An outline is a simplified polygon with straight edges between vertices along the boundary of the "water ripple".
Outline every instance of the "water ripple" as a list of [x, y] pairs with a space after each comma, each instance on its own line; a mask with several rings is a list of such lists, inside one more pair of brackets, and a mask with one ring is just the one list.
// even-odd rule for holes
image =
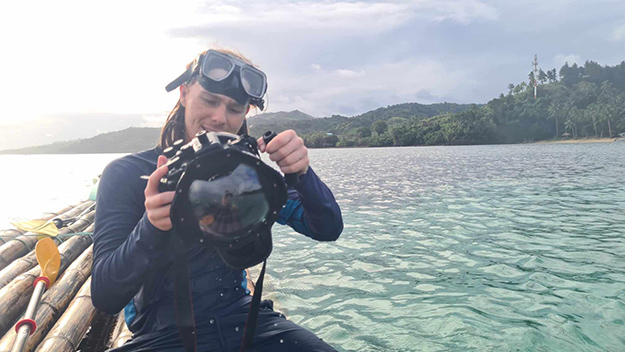
[[269, 261], [269, 297], [295, 321], [311, 329], [342, 351], [625, 351], [625, 183], [625, 144], [591, 145], [541, 145], [321, 150], [310, 151], [315, 169], [332, 188], [342, 208], [346, 225], [342, 236], [337, 243], [316, 243], [283, 228], [274, 228], [276, 248]]
[[[318, 243], [281, 226], [274, 227], [274, 251], [269, 259], [265, 295], [292, 320], [309, 329], [342, 351], [625, 351], [625, 181], [625, 143], [575, 145], [532, 145], [310, 150], [310, 159], [317, 173], [330, 185], [344, 213], [345, 230], [337, 243]], [[17, 217], [34, 217], [44, 212], [60, 209], [87, 195], [93, 178], [115, 155], [85, 155], [0, 156], [5, 165], [13, 165], [25, 172], [8, 175], [1, 190], [7, 199], [37, 199], [37, 202], [4, 202], [2, 228]], [[22, 177], [36, 174], [40, 166], [79, 165], [77, 172], [46, 175], [46, 182]], [[64, 191], [45, 200], [51, 184]]]

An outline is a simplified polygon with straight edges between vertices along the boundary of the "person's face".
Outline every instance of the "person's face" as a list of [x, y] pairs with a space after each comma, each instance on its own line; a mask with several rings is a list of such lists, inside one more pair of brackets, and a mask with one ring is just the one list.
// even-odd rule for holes
[[233, 99], [224, 95], [212, 93], [204, 89], [199, 83], [196, 82], [190, 85], [182, 85], [180, 91], [180, 102], [185, 108], [185, 141], [187, 142], [194, 138], [196, 133], [202, 130], [209, 132], [227, 132], [236, 134], [242, 126], [245, 116], [249, 110], [249, 104], [241, 105]]

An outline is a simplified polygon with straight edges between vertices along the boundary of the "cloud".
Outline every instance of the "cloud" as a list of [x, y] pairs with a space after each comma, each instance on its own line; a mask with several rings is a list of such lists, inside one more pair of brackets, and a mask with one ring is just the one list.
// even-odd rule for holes
[[553, 63], [557, 66], [555, 67], [560, 67], [564, 65], [567, 61], [570, 66], [574, 63], [575, 63], [579, 65], [584, 63], [580, 56], [575, 54], [557, 54], [553, 59]]
[[497, 9], [492, 6], [480, 1], [470, 0], [468, 1], [446, 1], [433, 2], [430, 4], [437, 15], [433, 18], [437, 21], [443, 21], [448, 20], [464, 24], [469, 24], [478, 20], [486, 20], [490, 21], [498, 19], [500, 15]]
[[362, 76], [365, 74], [364, 70], [356, 71], [345, 69], [339, 69], [334, 72], [340, 77], [345, 78], [354, 78]]
[[618, 26], [613, 29], [610, 39], [613, 41], [621, 41], [625, 39], [625, 24]]
[[494, 20], [498, 18], [498, 11], [493, 7], [479, 0], [452, 1], [420, 0], [414, 1], [367, 2], [362, 1], [350, 2], [346, 1], [278, 3], [265, 1], [240, 3], [240, 5], [211, 5], [205, 7], [203, 21], [170, 30], [170, 35], [177, 37], [213, 37], [218, 35], [215, 31], [234, 31], [250, 35], [269, 34], [277, 34], [284, 30], [289, 34], [304, 34], [308, 37], [329, 34], [342, 37], [352, 35], [361, 36], [384, 32], [401, 26], [414, 19], [430, 22], [450, 21], [465, 24], [480, 20]]
[[317, 3], [311, 2], [272, 4], [261, 2], [255, 2], [242, 5], [237, 13], [219, 11], [213, 12], [207, 11], [202, 23], [171, 29], [170, 34], [175, 37], [203, 37], [215, 35], [215, 31], [225, 31], [232, 30], [253, 35], [276, 33], [286, 29], [291, 34], [305, 31], [312, 36], [317, 36], [321, 34], [333, 33], [342, 35], [375, 33], [397, 27], [414, 17], [413, 7], [409, 4], [393, 3], [375, 3], [353, 2]]
[[159, 127], [159, 128], [163, 126], [166, 120], [166, 116], [164, 115], [144, 115], [142, 116], [142, 120], [138, 125], [138, 127]]
[[[0, 57], [0, 75], [7, 84], [0, 88], [0, 97], [8, 102], [0, 119], [0, 149], [11, 137], [17, 144], [45, 138], [43, 131], [61, 139], [90, 137], [99, 130], [116, 130], [132, 126], [155, 126], [165, 121], [166, 113], [158, 113], [174, 107], [178, 94], [164, 92], [163, 86], [180, 74], [184, 67], [198, 52], [215, 43], [240, 50], [267, 74], [269, 82], [268, 111], [299, 109], [316, 116], [353, 115], [387, 105], [414, 101], [424, 103], [444, 101], [464, 103], [484, 103], [506, 90], [507, 84], [526, 80], [535, 53], [543, 70], [558, 68], [566, 62], [582, 64], [587, 58], [605, 65], [619, 64], [625, 56], [625, 25], [621, 14], [625, 12], [625, 0], [574, 1], [566, 0], [525, 0], [520, 2], [485, 0], [277, 0], [182, 0], [174, 2], [111, 0], [105, 7], [78, 0], [36, 1], [38, 11], [32, 12], [32, 2], [8, 2], [10, 17], [0, 23], [0, 33], [11, 54]], [[39, 67], [43, 51], [46, 65], [55, 69], [37, 71], [36, 90], [18, 67]], [[36, 137], [30, 138], [30, 130], [37, 131]], [[145, 8], [150, 8], [150, 16], [145, 16]]]
[[[277, 95], [274, 100], [270, 95], [269, 106], [271, 110], [278, 109], [271, 104], [279, 105], [279, 110], [299, 109], [315, 116], [328, 116], [338, 113], [348, 115], [358, 114], [382, 106], [406, 102], [420, 102], [424, 103], [441, 102], [444, 96], [447, 101], [459, 101], [450, 96], [449, 92], [461, 86], [466, 91], [473, 91], [478, 81], [467, 71], [452, 68], [434, 60], [406, 59], [394, 62], [381, 64], [372, 64], [357, 68], [328, 71], [318, 71], [296, 77], [280, 76], [275, 79]], [[430, 93], [426, 96], [422, 95], [425, 89]], [[302, 81], [307, 82], [305, 86], [300, 85]]]
[[[92, 114], [71, 114], [47, 115], [29, 123], [5, 125], [0, 129], [0, 150], [17, 148], [83, 138], [89, 138], [102, 133], [121, 130], [132, 126], [139, 127], [161, 127], [167, 115], [134, 114], [94, 113]], [[155, 123], [160, 118], [160, 124]], [[151, 124], [147, 125], [148, 120]]]

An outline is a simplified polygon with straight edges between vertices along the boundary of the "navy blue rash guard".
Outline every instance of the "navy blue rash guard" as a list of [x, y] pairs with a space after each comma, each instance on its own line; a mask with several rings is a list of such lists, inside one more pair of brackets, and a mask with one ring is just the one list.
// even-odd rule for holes
[[[110, 163], [103, 172], [98, 189], [94, 236], [94, 253], [91, 288], [93, 305], [99, 309], [110, 314], [116, 314], [126, 306], [127, 323], [135, 338], [144, 335], [155, 333], [170, 333], [176, 330], [172, 268], [173, 257], [168, 242], [169, 231], [162, 231], [154, 227], [146, 217], [144, 192], [147, 182], [139, 176], [149, 175], [156, 170], [159, 147], [120, 158]], [[245, 271], [228, 268], [215, 251], [197, 246], [188, 251], [189, 273], [196, 324], [199, 331], [209, 316], [226, 316], [248, 305], [251, 298], [246, 287]], [[310, 167], [307, 172], [288, 193], [288, 201], [277, 222], [290, 225], [294, 230], [319, 241], [335, 241], [343, 230], [343, 224], [340, 209], [328, 187], [317, 176]]]

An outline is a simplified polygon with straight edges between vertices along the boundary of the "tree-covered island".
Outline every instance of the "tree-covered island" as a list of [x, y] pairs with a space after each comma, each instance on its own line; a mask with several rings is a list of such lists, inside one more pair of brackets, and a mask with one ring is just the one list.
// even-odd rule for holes
[[[483, 105], [432, 104], [426, 107], [433, 107], [442, 113], [432, 116], [426, 111], [419, 110], [419, 104], [402, 104], [376, 110], [352, 118], [328, 117], [316, 132], [308, 132], [303, 135], [307, 145], [311, 147], [397, 146], [483, 144], [506, 143], [518, 143], [565, 138], [614, 137], [625, 131], [625, 61], [615, 66], [603, 66], [593, 61], [588, 61], [582, 66], [565, 64], [558, 72], [554, 69], [545, 72], [541, 69], [537, 77], [530, 71], [529, 80], [516, 85], [510, 84], [507, 92]], [[538, 86], [536, 100], [534, 96], [534, 80]]]
[[[557, 72], [555, 68], [545, 72], [539, 69], [537, 78], [531, 71], [528, 80], [516, 85], [509, 83], [507, 92], [483, 105], [444, 103], [427, 105], [415, 103], [407, 103], [383, 107], [352, 117], [337, 115], [321, 118], [316, 118], [297, 110], [288, 112], [264, 113], [247, 118], [251, 136], [259, 136], [269, 130], [277, 132], [288, 129], [294, 129], [304, 138], [306, 145], [313, 148], [328, 147], [363, 147], [453, 145], [513, 143], [596, 137], [616, 137], [625, 133], [625, 61], [615, 66], [603, 66], [593, 61], [588, 61], [582, 66], [565, 64]], [[159, 128], [133, 128], [107, 133], [90, 138], [14, 150], [0, 151], [1, 154], [25, 154], [134, 152], [151, 148], [158, 142]], [[538, 95], [534, 98], [534, 84], [536, 79]]]

